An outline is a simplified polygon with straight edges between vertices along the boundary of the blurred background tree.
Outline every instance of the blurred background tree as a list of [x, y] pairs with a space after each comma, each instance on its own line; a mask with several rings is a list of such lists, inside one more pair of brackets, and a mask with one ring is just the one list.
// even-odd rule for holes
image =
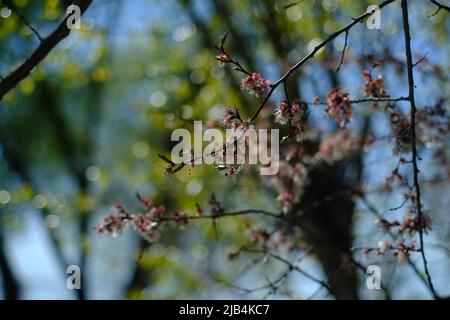
[[[383, 111], [370, 108], [370, 104], [356, 106], [351, 129], [372, 142], [371, 146], [330, 165], [326, 164], [309, 173], [310, 183], [289, 218], [288, 226], [269, 217], [249, 216], [197, 222], [184, 229], [170, 225], [156, 244], [149, 244], [128, 231], [119, 239], [97, 237], [93, 229], [116, 201], [131, 209], [138, 209], [134, 192], [152, 196], [154, 202], [164, 203], [169, 212], [178, 207], [195, 212], [197, 203], [203, 208], [213, 193], [229, 211], [250, 208], [263, 208], [273, 212], [280, 211], [276, 191], [252, 172], [228, 178], [212, 167], [204, 165], [169, 176], [164, 173], [166, 165], [157, 154], [169, 154], [174, 144], [170, 139], [171, 132], [178, 127], [192, 128], [193, 120], [220, 121], [225, 106], [237, 106], [244, 118], [252, 116], [260, 102], [240, 91], [239, 82], [241, 75], [217, 65], [215, 47], [223, 33], [228, 32], [227, 49], [249, 70], [260, 71], [266, 79], [277, 79], [330, 34], [367, 10], [370, 1], [233, 1], [210, 0], [151, 1], [95, 0], [81, 20], [82, 30], [75, 30], [23, 81], [0, 101], [0, 265], [4, 298], [262, 298], [432, 298], [423, 272], [420, 256], [411, 256], [411, 263], [399, 264], [386, 257], [373, 255], [367, 257], [351, 248], [377, 244], [383, 233], [372, 223], [375, 214], [387, 212], [401, 203], [404, 190], [385, 186], [384, 180], [396, 168], [399, 158], [392, 153], [389, 122]], [[337, 72], [345, 37], [338, 37], [286, 83], [286, 90], [292, 98], [311, 101], [317, 96], [323, 98], [329, 90], [338, 85], [348, 90], [352, 97], [360, 97], [363, 85], [360, 73], [376, 66], [375, 74], [383, 74], [387, 88], [394, 98], [407, 93], [400, 0], [382, 11], [382, 29], [369, 31], [363, 23], [350, 30], [343, 67]], [[428, 18], [437, 8], [431, 1], [409, 1], [415, 58], [427, 57], [416, 69], [419, 106], [435, 106], [442, 100], [448, 111], [449, 67], [449, 18], [444, 10]], [[448, 163], [439, 166], [435, 152], [448, 152], [448, 138], [437, 147], [430, 145], [421, 146], [421, 177], [424, 181], [424, 201], [433, 218], [433, 229], [426, 237], [429, 265], [437, 291], [443, 296], [450, 294], [448, 280], [450, 226], [446, 209], [448, 205]], [[2, 10], [0, 21], [0, 76], [5, 77], [35, 50], [40, 41], [23, 17], [44, 37], [52, 32], [60, 22], [70, 1], [46, 0], [13, 0], [15, 11]], [[307, 274], [286, 271], [286, 264], [265, 254], [248, 253], [230, 261], [229, 254], [249, 243], [250, 229], [288, 230], [294, 247], [281, 252], [290, 262], [297, 262]], [[336, 132], [337, 126], [318, 107], [311, 107], [309, 125], [319, 135]], [[365, 266], [374, 263], [382, 266], [384, 291], [370, 291], [365, 286]], [[66, 269], [69, 264], [79, 265], [82, 271], [82, 290], [69, 291], [65, 287]], [[285, 96], [280, 88], [261, 116], [267, 122], [275, 104]], [[366, 190], [362, 198], [347, 191], [356, 188]], [[304, 144], [306, 152], [315, 153], [319, 146]], [[347, 269], [345, 264], [352, 260], [359, 267]], [[328, 290], [312, 278], [327, 282]], [[402, 215], [403, 208], [391, 215]]]

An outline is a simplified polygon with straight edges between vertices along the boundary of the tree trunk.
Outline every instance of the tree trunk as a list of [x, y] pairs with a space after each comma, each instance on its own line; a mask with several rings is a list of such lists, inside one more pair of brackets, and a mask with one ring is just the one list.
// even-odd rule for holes
[[0, 273], [2, 277], [3, 288], [4, 292], [4, 300], [15, 300], [19, 299], [20, 295], [20, 285], [17, 279], [14, 274], [5, 251], [5, 247], [3, 233], [3, 226], [0, 220]]
[[330, 286], [332, 294], [338, 299], [357, 299], [357, 284], [356, 273], [351, 263], [352, 229], [352, 218], [355, 205], [349, 187], [345, 185], [340, 175], [338, 166], [323, 165], [311, 171], [309, 175], [310, 183], [306, 188], [301, 200], [292, 210], [293, 218], [305, 231], [306, 240], [313, 246], [313, 251], [322, 265]]

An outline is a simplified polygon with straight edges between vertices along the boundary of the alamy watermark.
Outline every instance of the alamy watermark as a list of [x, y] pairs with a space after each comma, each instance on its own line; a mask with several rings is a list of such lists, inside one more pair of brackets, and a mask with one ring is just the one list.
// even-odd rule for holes
[[72, 290], [76, 289], [79, 290], [81, 289], [81, 271], [79, 266], [77, 265], [69, 265], [66, 270], [66, 273], [71, 275], [66, 279], [66, 285], [67, 289]]
[[67, 7], [66, 12], [66, 24], [68, 29], [77, 29], [77, 30], [81, 29], [81, 10], [79, 6], [72, 4]]
[[381, 288], [381, 270], [379, 266], [377, 265], [369, 265], [366, 270], [366, 272], [369, 276], [366, 281], [366, 285], [369, 290], [380, 290]]
[[367, 8], [367, 12], [372, 14], [367, 18], [366, 25], [369, 30], [377, 29], [377, 30], [381, 29], [381, 10], [379, 6], [375, 5], [372, 5]]

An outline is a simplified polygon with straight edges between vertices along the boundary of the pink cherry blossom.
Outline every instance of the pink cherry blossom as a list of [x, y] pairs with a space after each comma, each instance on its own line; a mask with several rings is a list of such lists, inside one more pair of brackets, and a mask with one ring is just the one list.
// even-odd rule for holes
[[261, 74], [257, 72], [253, 72], [252, 74], [247, 76], [242, 79], [241, 80], [241, 86], [242, 90], [246, 91], [250, 94], [253, 95], [258, 98], [259, 97], [264, 94], [269, 90], [271, 84], [269, 80], [264, 80], [266, 79], [262, 78]]

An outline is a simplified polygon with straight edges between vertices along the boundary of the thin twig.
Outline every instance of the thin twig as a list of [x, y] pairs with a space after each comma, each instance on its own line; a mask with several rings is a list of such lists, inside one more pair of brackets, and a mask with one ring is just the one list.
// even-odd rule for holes
[[281, 262], [285, 264], [290, 268], [298, 272], [310, 280], [319, 284], [330, 292], [331, 292], [331, 288], [326, 282], [315, 277], [306, 272], [302, 269], [297, 266], [286, 259], [278, 255], [266, 250], [256, 249], [247, 248], [243, 248], [242, 251], [265, 254], [272, 258]]
[[25, 17], [25, 16], [21, 14], [19, 10], [12, 4], [10, 0], [3, 0], [3, 1], [7, 7], [11, 9], [22, 21], [38, 38], [42, 43], [43, 39], [37, 30], [37, 29], [32, 26]]
[[407, 203], [411, 196], [414, 189], [414, 186], [407, 186], [409, 187], [409, 191], [405, 196], [405, 198], [400, 205], [396, 207], [390, 208], [390, 211], [396, 211], [404, 207], [405, 204]]
[[424, 56], [418, 60], [413, 64], [413, 67], [415, 67], [425, 60], [428, 54], [428, 52], [426, 52]]
[[344, 46], [342, 50], [342, 53], [340, 61], [338, 66], [336, 70], [336, 72], [340, 72], [339, 71], [343, 63], [346, 49], [347, 48], [348, 40], [348, 35], [349, 33], [348, 29], [345, 33], [345, 39]]

